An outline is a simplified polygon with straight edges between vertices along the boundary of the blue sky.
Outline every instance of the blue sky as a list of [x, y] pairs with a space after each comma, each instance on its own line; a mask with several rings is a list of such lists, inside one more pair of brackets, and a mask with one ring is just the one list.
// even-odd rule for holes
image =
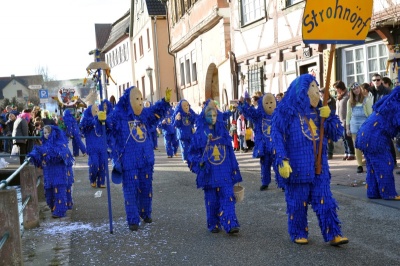
[[112, 23], [119, 19], [130, 7], [130, 0], [53, 0], [12, 0], [1, 2], [0, 7], [2, 11], [0, 18], [0, 77], [11, 76], [12, 73], [17, 76], [30, 75], [36, 75], [38, 67], [47, 68], [49, 76], [59, 80], [82, 78], [86, 76], [86, 66], [93, 61], [93, 56], [88, 55], [89, 51], [95, 48], [96, 44], [95, 37], [95, 23]]

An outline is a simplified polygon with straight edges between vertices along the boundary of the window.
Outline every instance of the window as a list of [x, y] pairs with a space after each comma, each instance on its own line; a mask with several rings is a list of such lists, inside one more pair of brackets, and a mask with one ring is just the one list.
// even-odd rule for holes
[[262, 91], [263, 93], [263, 67], [256, 64], [254, 65], [250, 66], [248, 70], [248, 91], [249, 95], [253, 95], [254, 93], [258, 91]]
[[148, 27], [147, 29], [147, 37], [148, 49], [150, 50], [151, 47], [150, 42], [150, 35]]
[[372, 44], [356, 46], [349, 48], [344, 49], [342, 54], [343, 66], [343, 81], [348, 85], [354, 82], [362, 83], [366, 82], [370, 82], [373, 74], [377, 73], [383, 76], [387, 75], [386, 74], [386, 64], [388, 57], [388, 50], [386, 46], [381, 42]]
[[242, 0], [241, 3], [241, 24], [242, 26], [250, 23], [265, 17], [265, 4], [264, 0]]
[[142, 94], [144, 100], [146, 98], [145, 83], [145, 76], [143, 76], [141, 77], [142, 87]]
[[192, 70], [192, 80], [190, 81], [194, 82], [192, 83], [197, 82], [197, 67], [196, 60], [197, 62], [196, 57], [196, 52], [194, 49], [191, 53]]
[[185, 66], [186, 74], [185, 79], [186, 77], [186, 83], [189, 84], [190, 84], [191, 79], [190, 72], [190, 56], [189, 54], [185, 56]]
[[290, 6], [303, 1], [305, 0], [287, 0], [287, 6]]
[[126, 56], [125, 61], [128, 61], [129, 59], [129, 47], [130, 47], [128, 43], [126, 44], [125, 55]]
[[185, 84], [185, 73], [184, 58], [181, 58], [180, 61], [180, 70], [181, 82], [181, 86], [184, 86]]
[[137, 61], [137, 57], [136, 44], [134, 44], [134, 60]]
[[143, 51], [143, 40], [142, 35], [139, 39], [139, 46], [140, 56], [143, 56], [144, 52]]
[[22, 90], [17, 90], [17, 98], [22, 98], [23, 96]]

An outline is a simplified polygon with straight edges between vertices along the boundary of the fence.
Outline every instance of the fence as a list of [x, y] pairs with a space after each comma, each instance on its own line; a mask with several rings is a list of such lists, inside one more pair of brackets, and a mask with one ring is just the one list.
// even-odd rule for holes
[[[39, 200], [44, 200], [43, 175], [42, 170], [29, 165], [30, 158], [26, 158], [24, 162], [5, 180], [0, 181], [0, 265], [23, 265], [22, 245], [20, 225], [19, 217], [17, 192], [16, 189], [7, 189], [8, 184], [19, 174], [20, 176], [20, 184], [22, 200], [23, 224], [23, 229], [31, 229], [39, 226]], [[24, 137], [31, 139], [37, 139], [40, 137]], [[8, 137], [0, 137], [0, 139], [13, 139]]]

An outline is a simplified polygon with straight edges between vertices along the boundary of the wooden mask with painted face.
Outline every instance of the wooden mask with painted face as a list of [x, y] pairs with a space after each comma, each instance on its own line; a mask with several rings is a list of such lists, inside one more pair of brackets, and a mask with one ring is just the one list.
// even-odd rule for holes
[[269, 115], [271, 115], [275, 109], [276, 107], [276, 100], [273, 94], [269, 93], [266, 93], [263, 97], [262, 102], [263, 108], [265, 112]]
[[98, 110], [99, 112], [98, 106], [95, 104], [93, 104], [91, 110], [91, 112], [93, 117], [98, 115]]
[[189, 104], [187, 101], [182, 101], [181, 106], [183, 111], [188, 114], [189, 112], [189, 107], [190, 109]]
[[132, 88], [130, 92], [130, 103], [135, 115], [140, 115], [143, 109], [143, 101], [142, 94], [138, 88]]
[[316, 107], [317, 107], [320, 100], [319, 91], [318, 87], [315, 81], [312, 81], [309, 86], [308, 93], [308, 98], [309, 96], [311, 106], [315, 108]]

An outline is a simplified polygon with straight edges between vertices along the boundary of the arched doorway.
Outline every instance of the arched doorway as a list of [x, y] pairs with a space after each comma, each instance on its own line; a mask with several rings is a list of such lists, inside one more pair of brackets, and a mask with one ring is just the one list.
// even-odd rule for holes
[[213, 63], [211, 64], [210, 64], [207, 70], [205, 84], [205, 99], [212, 99], [220, 103], [219, 87], [218, 70], [218, 69], [214, 63]]

